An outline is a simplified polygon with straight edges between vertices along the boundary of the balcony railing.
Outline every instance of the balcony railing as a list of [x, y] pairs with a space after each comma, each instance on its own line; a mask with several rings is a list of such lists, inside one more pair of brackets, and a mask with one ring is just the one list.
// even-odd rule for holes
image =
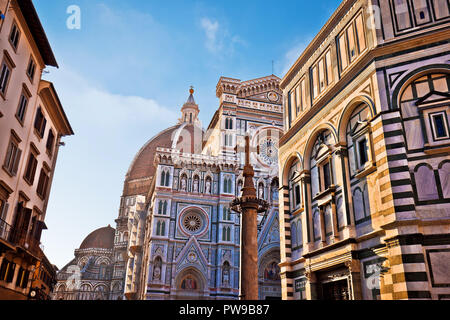
[[4, 221], [0, 219], [0, 238], [8, 242], [12, 245], [20, 247], [38, 257], [42, 255], [42, 251], [40, 247], [40, 241], [32, 237], [22, 230], [16, 229], [11, 226]]
[[0, 220], [0, 239], [2, 239], [6, 241], [9, 241], [9, 236], [11, 232], [12, 228], [9, 224], [2, 220]]

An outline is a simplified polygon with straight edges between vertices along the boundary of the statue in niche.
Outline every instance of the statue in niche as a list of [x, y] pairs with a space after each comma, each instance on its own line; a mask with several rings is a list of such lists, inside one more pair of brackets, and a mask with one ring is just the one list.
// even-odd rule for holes
[[230, 266], [228, 262], [225, 262], [223, 266], [223, 269], [222, 282], [224, 286], [229, 286], [230, 282]]
[[209, 177], [206, 179], [205, 188], [205, 192], [206, 194], [210, 194], [211, 192], [211, 179]]
[[262, 183], [259, 186], [258, 191], [258, 195], [259, 199], [264, 199], [264, 187]]
[[176, 190], [178, 189], [178, 179], [175, 179], [174, 177], [174, 182], [173, 189]]
[[187, 190], [187, 179], [185, 175], [183, 175], [181, 179], [181, 191], [182, 191], [186, 192]]
[[153, 280], [161, 280], [161, 270], [162, 264], [161, 257], [160, 259], [159, 257], [155, 259], [154, 265], [153, 276]]
[[278, 187], [278, 183], [275, 181], [272, 185], [272, 200], [276, 201], [277, 200], [279, 199]]
[[238, 185], [238, 187], [237, 192], [240, 197], [242, 194], [243, 185], [242, 180], [239, 180]]
[[196, 176], [194, 180], [193, 188], [193, 192], [198, 192], [199, 188], [199, 178]]

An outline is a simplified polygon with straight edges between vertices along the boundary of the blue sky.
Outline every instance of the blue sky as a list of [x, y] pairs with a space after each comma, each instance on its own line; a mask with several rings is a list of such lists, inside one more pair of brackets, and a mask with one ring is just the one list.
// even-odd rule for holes
[[[215, 90], [220, 75], [246, 80], [271, 74], [274, 59], [274, 73], [281, 78], [339, 5], [340, 0], [254, 1], [205, 1], [79, 0], [34, 0], [35, 6], [61, 68], [48, 68], [44, 78], [53, 81], [75, 133], [73, 137], [65, 138], [66, 146], [60, 149], [46, 220], [49, 230], [44, 231], [42, 239], [48, 259], [61, 268], [73, 258], [73, 251], [91, 231], [109, 224], [114, 227], [118, 212], [124, 177], [132, 160], [142, 145], [161, 130], [176, 123], [190, 86], [195, 86], [195, 98], [201, 110], [200, 117], [204, 127], [208, 126], [210, 120], [218, 106]], [[72, 4], [81, 8], [81, 30], [70, 30], [66, 27], [67, 9]]]

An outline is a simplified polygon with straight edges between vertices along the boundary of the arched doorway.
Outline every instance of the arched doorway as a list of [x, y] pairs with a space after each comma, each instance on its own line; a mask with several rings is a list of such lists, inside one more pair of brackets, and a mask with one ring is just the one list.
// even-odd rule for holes
[[281, 300], [281, 283], [279, 263], [280, 263], [280, 258], [279, 249], [273, 249], [268, 252], [264, 254], [260, 260], [258, 271], [259, 285], [259, 300]]

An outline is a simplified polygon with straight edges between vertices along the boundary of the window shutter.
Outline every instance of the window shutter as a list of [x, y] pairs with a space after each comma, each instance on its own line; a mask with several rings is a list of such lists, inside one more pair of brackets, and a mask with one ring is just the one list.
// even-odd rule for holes
[[31, 178], [30, 182], [33, 183], [34, 181], [37, 168], [37, 160], [34, 156], [33, 158], [33, 165], [32, 169]]
[[42, 139], [44, 136], [46, 127], [47, 121], [44, 117], [43, 119], [43, 124], [42, 129], [40, 133]]
[[39, 130], [40, 128], [41, 123], [42, 119], [42, 115], [41, 108], [38, 108], [35, 120], [35, 124], [34, 125], [35, 129]]
[[17, 149], [14, 160], [14, 164], [12, 172], [13, 175], [16, 175], [18, 170], [18, 167], [19, 165], [22, 152], [22, 150], [21, 149]]
[[10, 262], [8, 272], [6, 276], [6, 281], [7, 283], [11, 283], [13, 279], [15, 271], [16, 265], [15, 263]]
[[49, 135], [46, 146], [47, 150], [51, 153], [53, 149], [54, 139], [55, 137], [52, 130], [50, 130], [49, 133]]
[[6, 220], [6, 217], [9, 206], [9, 204], [5, 202], [0, 213], [0, 220]]
[[5, 160], [4, 164], [6, 168], [10, 169], [12, 165], [13, 160], [14, 162], [13, 155], [13, 151], [15, 147], [14, 143], [10, 142], [9, 146]]

